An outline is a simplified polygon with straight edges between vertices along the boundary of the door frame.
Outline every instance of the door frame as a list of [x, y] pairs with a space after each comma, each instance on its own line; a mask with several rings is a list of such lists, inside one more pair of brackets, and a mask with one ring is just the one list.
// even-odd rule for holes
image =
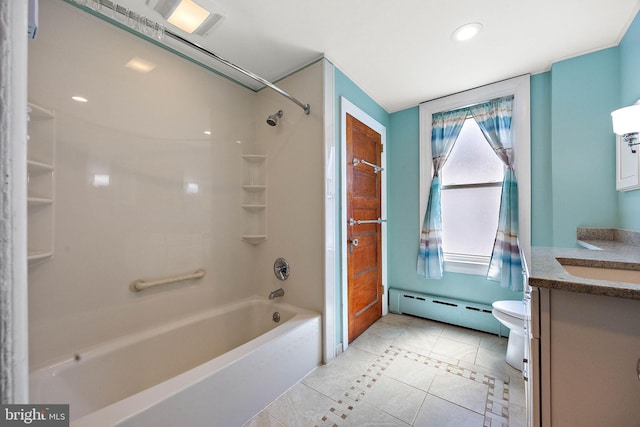
[[[384, 169], [381, 184], [381, 213], [382, 219], [387, 219], [387, 209], [386, 156], [388, 149], [386, 145], [386, 128], [381, 124], [344, 97], [340, 97], [341, 138], [340, 142], [341, 158], [340, 172], [341, 176], [340, 194], [341, 198], [340, 221], [340, 240], [341, 295], [342, 341], [342, 351], [346, 350], [348, 346], [348, 294], [347, 247], [346, 243], [347, 229], [347, 182], [346, 142], [347, 138], [346, 119], [347, 113], [380, 134], [383, 147], [380, 166]], [[382, 316], [386, 315], [388, 311], [387, 263], [387, 223], [381, 223], [382, 240], [382, 263], [381, 267], [382, 283], [384, 291], [382, 302]]]
[[8, 55], [5, 62], [1, 64], [0, 81], [6, 92], [2, 100], [2, 120], [8, 124], [0, 133], [0, 150], [3, 154], [1, 170], [6, 176], [0, 186], [0, 192], [8, 201], [6, 209], [0, 212], [0, 224], [8, 239], [0, 263], [0, 294], [6, 301], [0, 313], [6, 324], [6, 334], [1, 335], [0, 351], [7, 362], [0, 375], [2, 382], [0, 394], [3, 398], [3, 403], [24, 404], [29, 402], [28, 282], [27, 239], [27, 143], [27, 122], [26, 118], [28, 93], [27, 86], [28, 62], [28, 2], [0, 2], [0, 14], [7, 17], [6, 29], [0, 41], [0, 46], [7, 49]]

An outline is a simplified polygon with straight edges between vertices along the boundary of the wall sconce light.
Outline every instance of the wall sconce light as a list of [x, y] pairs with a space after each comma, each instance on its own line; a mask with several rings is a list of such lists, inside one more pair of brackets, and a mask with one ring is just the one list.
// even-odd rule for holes
[[636, 152], [635, 146], [640, 144], [639, 140], [640, 124], [640, 99], [634, 105], [618, 109], [611, 113], [613, 129], [614, 133], [621, 136], [631, 149], [632, 153]]

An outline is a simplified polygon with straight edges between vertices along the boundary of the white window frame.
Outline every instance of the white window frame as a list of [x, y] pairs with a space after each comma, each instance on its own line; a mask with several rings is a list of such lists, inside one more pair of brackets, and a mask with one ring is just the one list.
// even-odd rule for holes
[[[420, 179], [419, 183], [420, 195], [420, 215], [417, 236], [422, 226], [427, 206], [433, 171], [431, 143], [432, 115], [440, 112], [454, 110], [488, 101], [492, 99], [510, 95], [514, 95], [512, 127], [514, 162], [514, 166], [519, 192], [518, 198], [519, 206], [519, 242], [526, 261], [526, 265], [530, 265], [531, 241], [531, 196], [530, 111], [530, 75], [524, 75], [440, 98], [425, 102], [420, 105]], [[445, 271], [469, 274], [486, 274], [488, 261], [461, 256], [445, 256]]]

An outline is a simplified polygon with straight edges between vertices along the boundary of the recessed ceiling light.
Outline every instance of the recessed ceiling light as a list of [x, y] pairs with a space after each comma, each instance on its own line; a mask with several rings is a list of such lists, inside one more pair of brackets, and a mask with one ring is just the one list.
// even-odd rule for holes
[[206, 135], [211, 135], [211, 131], [207, 130], [206, 129], [203, 133]]
[[77, 102], [84, 103], [88, 102], [88, 99], [84, 97], [80, 96], [72, 96], [72, 100], [76, 101]]
[[469, 23], [462, 26], [455, 30], [452, 34], [452, 39], [459, 41], [464, 41], [469, 40], [473, 38], [479, 34], [483, 29], [482, 24], [475, 22], [473, 23]]
[[156, 68], [156, 64], [138, 57], [134, 57], [125, 65], [126, 67], [139, 72], [143, 73], [147, 73]]
[[197, 4], [191, 0], [182, 0], [173, 12], [167, 19], [168, 22], [183, 30], [188, 33], [192, 33], [208, 18], [211, 13], [206, 9]]

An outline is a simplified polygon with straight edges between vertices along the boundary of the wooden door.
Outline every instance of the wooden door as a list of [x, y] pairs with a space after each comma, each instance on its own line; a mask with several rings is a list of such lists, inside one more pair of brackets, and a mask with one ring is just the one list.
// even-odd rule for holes
[[[382, 315], [382, 300], [384, 291], [382, 281], [382, 224], [377, 221], [381, 216], [381, 200], [382, 172], [372, 165], [380, 166], [382, 149], [381, 135], [347, 113], [346, 118], [347, 140], [347, 155], [345, 160], [347, 164], [347, 225], [348, 311], [348, 326], [349, 342], [353, 341]], [[354, 158], [358, 160], [359, 164], [355, 165]], [[360, 224], [357, 221], [369, 221]]]

